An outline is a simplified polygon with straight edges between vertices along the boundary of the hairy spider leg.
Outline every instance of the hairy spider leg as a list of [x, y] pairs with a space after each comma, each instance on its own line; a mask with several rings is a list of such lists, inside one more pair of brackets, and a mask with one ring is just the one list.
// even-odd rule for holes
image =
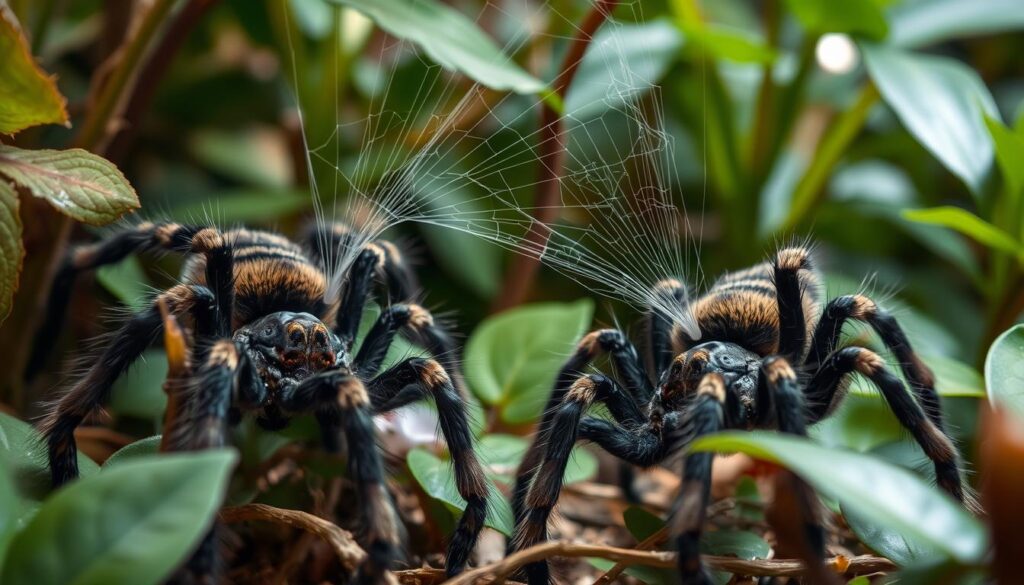
[[465, 401], [445, 369], [436, 359], [410, 358], [392, 367], [369, 382], [367, 386], [374, 412], [379, 414], [391, 411], [419, 400], [432, 399], [436, 405], [441, 430], [450, 451], [455, 474], [456, 488], [468, 504], [448, 545], [446, 572], [450, 576], [460, 573], [464, 568], [487, 517], [487, 486], [482, 468], [473, 449], [473, 435], [469, 425]]
[[959, 501], [965, 501], [965, 490], [959, 469], [957, 452], [951, 440], [926, 414], [921, 405], [917, 403], [902, 381], [889, 370], [880, 356], [865, 348], [850, 346], [833, 353], [813, 376], [807, 386], [806, 392], [811, 408], [811, 421], [816, 422], [826, 415], [830, 407], [834, 408], [841, 399], [844, 377], [855, 372], [860, 373], [872, 382], [878, 389], [901, 425], [907, 429], [934, 465], [938, 485]]
[[[377, 271], [384, 281], [388, 300], [392, 303], [410, 301], [416, 297], [419, 289], [415, 276], [397, 245], [386, 240], [377, 240], [365, 245], [373, 250], [382, 260]], [[332, 263], [360, 241], [358, 234], [349, 226], [340, 222], [332, 222], [325, 224], [313, 223], [307, 229], [304, 241], [310, 257], [326, 270], [330, 269]]]
[[[561, 492], [565, 472], [571, 452], [580, 435], [585, 412], [596, 401], [604, 404], [617, 422], [631, 429], [642, 427], [647, 421], [632, 395], [603, 375], [584, 375], [576, 379], [564, 394], [560, 404], [555, 408], [547, 431], [537, 436], [534, 444], [540, 446], [541, 456], [536, 469], [520, 467], [518, 481], [530, 480], [520, 516], [511, 544], [512, 550], [522, 550], [547, 539], [547, 522]], [[526, 565], [525, 571], [530, 585], [548, 583], [549, 572], [546, 560]], [[601, 447], [606, 442], [614, 442], [616, 437], [607, 437], [599, 431], [585, 438], [594, 437]], [[638, 444], [634, 436], [632, 443]]]

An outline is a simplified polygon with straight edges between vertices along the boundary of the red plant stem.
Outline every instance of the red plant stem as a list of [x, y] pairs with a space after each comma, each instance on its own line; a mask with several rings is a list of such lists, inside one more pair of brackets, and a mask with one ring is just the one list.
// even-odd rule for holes
[[[494, 308], [496, 312], [522, 304], [536, 279], [541, 255], [547, 244], [550, 234], [549, 224], [557, 218], [560, 204], [560, 183], [566, 155], [564, 144], [564, 127], [562, 114], [555, 109], [549, 101], [543, 100], [542, 104], [542, 116], [539, 134], [539, 162], [537, 190], [534, 205], [534, 222], [524, 238], [525, 248], [533, 253], [513, 256]], [[584, 54], [595, 33], [619, 3], [619, 0], [597, 0], [580, 26], [564, 59], [559, 73], [552, 84], [552, 91], [560, 98], [564, 98], [574, 78]]]

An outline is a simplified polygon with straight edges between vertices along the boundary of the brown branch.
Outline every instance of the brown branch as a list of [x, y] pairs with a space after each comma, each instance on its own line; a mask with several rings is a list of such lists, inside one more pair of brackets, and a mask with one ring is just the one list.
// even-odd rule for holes
[[111, 138], [106, 153], [108, 158], [116, 163], [128, 152], [138, 130], [139, 121], [152, 102], [160, 82], [173, 62], [185, 40], [191, 31], [208, 11], [216, 4], [218, 0], [190, 0], [174, 17], [138, 74], [138, 80], [133, 91], [128, 100], [114, 134]]
[[[513, 256], [494, 308], [499, 311], [521, 304], [532, 287], [539, 268], [540, 257], [547, 244], [550, 234], [549, 224], [557, 218], [560, 202], [560, 185], [566, 154], [564, 144], [564, 126], [562, 116], [552, 105], [549, 100], [543, 100], [541, 127], [538, 133], [539, 163], [536, 194], [534, 204], [534, 221], [523, 241], [530, 253]], [[592, 9], [579, 27], [552, 85], [552, 91], [560, 101], [565, 97], [593, 35], [618, 4], [620, 0], [596, 0]]]
[[[474, 583], [500, 582], [524, 565], [553, 557], [588, 557], [601, 558], [629, 564], [671, 569], [677, 566], [675, 553], [655, 551], [643, 551], [605, 546], [559, 542], [549, 542], [532, 547], [509, 556], [499, 562], [464, 573], [448, 581], [446, 585], [468, 585]], [[751, 576], [778, 576], [793, 577], [803, 575], [806, 569], [800, 560], [747, 560], [728, 557], [704, 555], [702, 560], [710, 569]], [[869, 555], [862, 555], [850, 559], [840, 556], [829, 560], [827, 565], [838, 573], [852, 576], [893, 570], [897, 566], [887, 559]]]
[[291, 526], [315, 535], [327, 542], [335, 552], [342, 566], [349, 571], [355, 571], [366, 557], [366, 553], [355, 541], [350, 533], [328, 521], [303, 511], [283, 509], [261, 504], [254, 503], [241, 506], [224, 508], [220, 513], [220, 520], [227, 524], [248, 521], [264, 521]]

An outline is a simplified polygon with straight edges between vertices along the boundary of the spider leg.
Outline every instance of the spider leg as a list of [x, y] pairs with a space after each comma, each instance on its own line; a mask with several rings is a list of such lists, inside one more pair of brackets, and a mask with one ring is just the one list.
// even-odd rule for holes
[[[654, 392], [649, 379], [641, 363], [635, 348], [623, 332], [615, 329], [604, 329], [591, 332], [584, 336], [574, 352], [561, 368], [535, 433], [538, 438], [546, 436], [552, 424], [552, 420], [566, 393], [588, 365], [602, 353], [610, 355], [617, 373], [622, 376], [626, 388], [632, 393], [635, 403], [648, 403]], [[543, 442], [536, 438], [524, 455], [512, 493], [512, 508], [518, 524], [523, 507], [523, 502], [534, 474], [539, 465], [543, 450]]]
[[[766, 396], [770, 402], [761, 405], [773, 404], [777, 429], [781, 432], [805, 437], [807, 433], [807, 413], [802, 392], [795, 372], [785, 358], [774, 356], [762, 360], [759, 384], [764, 388], [759, 390], [760, 396]], [[784, 472], [786, 477], [781, 478], [792, 492], [803, 523], [803, 537], [800, 542], [802, 556], [809, 568], [808, 577], [814, 576], [816, 581], [826, 581], [833, 580], [825, 568], [825, 534], [819, 520], [819, 516], [813, 493], [807, 484], [790, 472]]]
[[465, 391], [459, 373], [457, 348], [450, 336], [441, 326], [437, 325], [429, 311], [419, 305], [402, 303], [393, 305], [383, 310], [363, 340], [353, 363], [360, 376], [365, 379], [372, 378], [378, 374], [382, 363], [396, 335], [401, 332], [414, 341], [424, 346], [453, 378], [456, 388], [460, 393]]
[[[305, 238], [305, 246], [312, 258], [320, 265], [328, 268], [349, 249], [364, 241], [350, 226], [339, 222], [331, 222], [324, 225], [314, 223], [308, 228]], [[377, 240], [364, 246], [376, 250], [382, 262], [378, 269], [379, 273], [386, 285], [389, 302], [403, 302], [415, 298], [418, 287], [415, 277], [397, 246], [386, 240]]]
[[938, 485], [962, 503], [966, 496], [959, 469], [959, 455], [951, 440], [926, 414], [899, 378], [888, 369], [881, 357], [869, 350], [859, 347], [847, 347], [832, 354], [812, 377], [807, 387], [807, 397], [812, 406], [811, 417], [812, 423], [822, 419], [841, 397], [839, 393], [844, 379], [849, 373], [858, 372], [873, 382], [902, 426], [907, 429], [934, 465]]
[[[679, 568], [683, 583], [687, 585], [709, 585], [713, 582], [701, 562], [699, 545], [710, 497], [711, 475], [714, 453], [701, 452], [686, 454], [683, 464], [683, 478], [671, 531], [676, 534]], [[726, 389], [724, 381], [720, 374], [711, 373], [704, 376], [699, 385], [691, 406], [688, 410], [685, 423], [690, 440], [725, 429], [725, 411]]]
[[453, 463], [457, 489], [468, 504], [449, 543], [446, 564], [447, 575], [452, 576], [462, 571], [476, 543], [480, 531], [483, 527], [487, 512], [487, 488], [483, 472], [473, 449], [473, 438], [466, 414], [465, 402], [453, 384], [452, 380], [438, 361], [419, 358], [411, 358], [395, 366], [369, 382], [368, 389], [375, 413], [387, 412], [430, 396], [436, 404], [442, 433], [447, 443]]
[[53, 345], [53, 338], [61, 329], [76, 277], [82, 272], [119, 262], [132, 253], [144, 249], [163, 249], [185, 253], [190, 251], [193, 236], [204, 228], [197, 226], [187, 226], [171, 223], [156, 223], [144, 222], [132, 229], [119, 232], [100, 242], [76, 247], [69, 250], [58, 267], [48, 296], [42, 323], [35, 335], [29, 360], [24, 375], [25, 381], [31, 381], [44, 365]]
[[898, 361], [902, 371], [916, 397], [930, 420], [942, 431], [946, 431], [939, 397], [936, 391], [933, 374], [917, 355], [895, 317], [878, 307], [874, 301], [864, 295], [850, 295], [835, 298], [828, 303], [815, 330], [808, 362], [821, 365], [837, 347], [844, 323], [849, 319], [866, 322], [875, 330]]
[[[572, 450], [579, 436], [584, 413], [594, 401], [602, 401], [620, 423], [636, 427], [646, 421], [632, 397], [604, 375], [587, 375], [576, 378], [551, 417], [550, 429], [536, 437], [534, 443], [541, 455], [536, 470], [521, 464], [517, 483], [528, 484], [528, 491], [523, 501], [526, 506], [516, 514], [516, 531], [510, 546], [515, 550], [522, 550], [546, 540], [548, 519], [561, 491], [564, 473]], [[529, 582], [534, 585], [548, 582], [548, 567], [546, 561], [529, 564], [525, 569]]]
[[809, 284], [816, 282], [809, 253], [805, 248], [794, 247], [781, 250], [777, 253], [773, 263], [773, 280], [776, 290], [779, 315], [779, 342], [778, 353], [792, 363], [802, 363], [807, 337], [807, 325], [804, 304], [804, 298]]
[[179, 314], [207, 306], [201, 312], [209, 310], [215, 299], [207, 288], [195, 285], [177, 285], [157, 297], [157, 301], [131, 317], [116, 331], [87, 372], [71, 389], [60, 397], [51, 411], [45, 416], [41, 429], [48, 445], [50, 466], [53, 486], [58, 487], [78, 477], [77, 448], [74, 437], [74, 430], [87, 416], [107, 402], [113, 382], [152, 344], [163, 329], [161, 316], [158, 306], [159, 302], [165, 302], [172, 313]]
[[[675, 354], [671, 341], [673, 322], [673, 318], [657, 308], [653, 306], [648, 309], [645, 319], [648, 336], [648, 352], [649, 362], [653, 372], [658, 373], [665, 371], [669, 366]], [[687, 290], [684, 284], [675, 279], [666, 279], [655, 284], [652, 292], [667, 306], [683, 306], [687, 298]]]
[[396, 558], [400, 540], [398, 520], [386, 488], [381, 456], [377, 447], [372, 418], [373, 414], [368, 393], [362, 382], [347, 370], [337, 369], [316, 374], [281, 394], [281, 407], [287, 413], [314, 412], [320, 424], [326, 450], [336, 453], [340, 448], [339, 438], [333, 431], [340, 428], [348, 448], [348, 474], [359, 491], [364, 511], [364, 524], [367, 528], [368, 556], [362, 568], [362, 578], [374, 582], [382, 582], [391, 561]]

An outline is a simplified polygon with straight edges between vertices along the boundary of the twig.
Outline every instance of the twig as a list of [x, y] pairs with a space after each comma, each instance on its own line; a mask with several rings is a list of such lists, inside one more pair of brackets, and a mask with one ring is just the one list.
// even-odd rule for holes
[[[524, 565], [553, 557], [590, 557], [601, 558], [623, 563], [661, 568], [676, 568], [676, 553], [653, 551], [641, 551], [614, 547], [560, 542], [548, 542], [524, 550], [507, 557], [502, 561], [464, 573], [448, 581], [446, 585], [468, 585], [474, 583], [500, 582]], [[711, 569], [752, 576], [768, 576], [793, 577], [802, 575], [806, 568], [800, 560], [747, 560], [728, 557], [704, 555], [704, 564]], [[845, 557], [836, 557], [828, 561], [828, 566], [837, 572], [846, 575], [856, 575], [895, 570], [895, 564], [885, 558], [868, 555], [863, 555], [849, 559]]]
[[[550, 223], [556, 219], [560, 201], [560, 183], [566, 154], [564, 146], [564, 127], [561, 112], [557, 111], [549, 98], [542, 101], [542, 114], [541, 127], [538, 133], [539, 163], [537, 182], [537, 191], [534, 203], [534, 223], [524, 238], [527, 250], [538, 252], [513, 256], [506, 274], [501, 294], [495, 304], [495, 309], [500, 311], [522, 303], [532, 286], [539, 267], [540, 258], [550, 236]], [[552, 85], [559, 102], [564, 98], [578, 69], [580, 62], [596, 31], [605, 21], [618, 4], [620, 0], [597, 0], [590, 12], [579, 27], [562, 63], [561, 68]]]
[[261, 504], [254, 503], [241, 506], [224, 508], [220, 513], [220, 520], [227, 524], [255, 520], [287, 525], [314, 534], [328, 543], [336, 553], [342, 566], [349, 571], [355, 571], [367, 555], [355, 541], [349, 532], [328, 521], [303, 511], [283, 509]]

